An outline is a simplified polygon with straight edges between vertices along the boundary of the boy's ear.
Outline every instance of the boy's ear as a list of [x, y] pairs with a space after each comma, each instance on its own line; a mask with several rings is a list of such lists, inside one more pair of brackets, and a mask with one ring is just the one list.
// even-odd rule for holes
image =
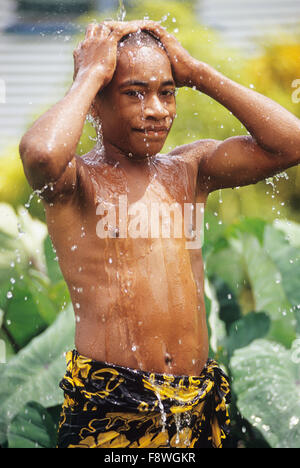
[[96, 96], [93, 100], [90, 108], [89, 113], [93, 118], [95, 120], [99, 119], [99, 117], [101, 113], [101, 101], [98, 95], [96, 95]]

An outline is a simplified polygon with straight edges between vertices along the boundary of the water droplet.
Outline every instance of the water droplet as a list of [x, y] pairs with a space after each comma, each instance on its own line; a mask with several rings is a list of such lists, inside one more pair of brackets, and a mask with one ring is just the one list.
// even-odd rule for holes
[[124, 5], [123, 0], [119, 0], [119, 8], [117, 14], [117, 20], [120, 21], [124, 21], [126, 16], [126, 10]]
[[290, 419], [289, 424], [289, 428], [291, 429], [299, 423], [299, 417], [295, 416], [292, 416]]

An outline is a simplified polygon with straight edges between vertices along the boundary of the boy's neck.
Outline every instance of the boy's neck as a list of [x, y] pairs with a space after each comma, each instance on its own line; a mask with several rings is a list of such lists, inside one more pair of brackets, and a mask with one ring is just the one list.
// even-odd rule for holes
[[111, 164], [115, 165], [119, 165], [125, 169], [130, 167], [140, 169], [143, 167], [147, 168], [152, 160], [156, 158], [156, 155], [151, 156], [147, 156], [143, 158], [133, 155], [135, 154], [125, 152], [116, 146], [106, 141], [104, 141], [100, 149], [96, 147], [92, 150], [100, 155], [101, 160], [105, 160]]

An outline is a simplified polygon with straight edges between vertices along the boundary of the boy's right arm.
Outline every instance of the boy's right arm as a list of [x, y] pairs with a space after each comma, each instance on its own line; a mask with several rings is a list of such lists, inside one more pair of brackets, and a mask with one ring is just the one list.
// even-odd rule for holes
[[[29, 183], [33, 189], [43, 190], [42, 198], [46, 201], [52, 202], [59, 198], [66, 198], [72, 194], [76, 188], [77, 173], [76, 164], [76, 149], [81, 136], [84, 124], [94, 98], [100, 89], [104, 88], [111, 80], [116, 67], [118, 40], [128, 32], [125, 27], [110, 27], [109, 23], [91, 24], [87, 27], [85, 38], [78, 46], [74, 53], [74, 82], [64, 98], [38, 119], [22, 138], [19, 149], [24, 171]], [[51, 185], [51, 191], [46, 187]]]

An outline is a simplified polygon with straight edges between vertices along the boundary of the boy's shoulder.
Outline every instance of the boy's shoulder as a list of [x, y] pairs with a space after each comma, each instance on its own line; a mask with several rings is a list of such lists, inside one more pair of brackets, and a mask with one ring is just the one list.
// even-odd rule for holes
[[178, 146], [172, 150], [167, 154], [170, 156], [179, 156], [183, 158], [186, 162], [195, 163], [199, 164], [202, 158], [212, 152], [213, 149], [219, 144], [219, 140], [211, 139], [200, 139], [193, 142]]

